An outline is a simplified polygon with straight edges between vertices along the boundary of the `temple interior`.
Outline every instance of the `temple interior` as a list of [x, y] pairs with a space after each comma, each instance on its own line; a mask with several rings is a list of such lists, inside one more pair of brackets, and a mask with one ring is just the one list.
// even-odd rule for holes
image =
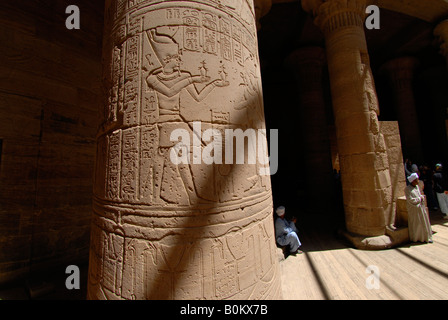
[[[0, 8], [0, 199], [0, 285], [6, 287], [26, 284], [30, 296], [38, 296], [47, 289], [42, 279], [56, 270], [64, 278], [63, 270], [69, 263], [86, 267], [89, 259], [92, 195], [98, 121], [98, 106], [101, 102], [102, 42], [104, 14], [104, 1], [77, 0], [82, 14], [80, 31], [65, 29], [66, 8], [70, 1], [47, 0], [43, 1], [5, 1]], [[324, 35], [298, 1], [273, 0], [269, 9], [259, 21], [258, 45], [262, 79], [265, 120], [267, 130], [278, 130], [278, 170], [271, 178], [274, 207], [282, 205], [307, 226], [326, 223], [335, 228], [324, 228], [332, 236], [344, 223], [340, 170], [330, 78], [327, 67]], [[434, 30], [448, 15], [448, 2], [432, 0], [422, 8], [418, 1], [375, 1], [380, 5], [380, 29], [364, 29], [379, 108], [378, 121], [398, 122], [401, 134], [402, 160], [411, 159], [414, 163], [431, 167], [441, 161], [448, 167], [448, 62], [441, 51], [440, 38], [434, 35]], [[413, 132], [417, 138], [411, 139], [402, 132]], [[83, 291], [70, 298], [83, 298]]]
[[[328, 126], [328, 136], [332, 163], [318, 163], [318, 167], [308, 168], [305, 161], [304, 142], [308, 128], [301, 118], [301, 109], [294, 69], [288, 62], [288, 57], [302, 47], [326, 47], [323, 35], [307, 13], [295, 1], [285, 1], [273, 5], [268, 14], [261, 19], [262, 27], [259, 32], [259, 49], [262, 69], [266, 122], [268, 129], [281, 128], [279, 142], [279, 153], [280, 163], [278, 172], [272, 176], [274, 199], [278, 205], [282, 203], [295, 205], [298, 198], [306, 205], [300, 207], [311, 212], [328, 212], [324, 201], [319, 201], [328, 190], [323, 184], [321, 190], [307, 190], [305, 180], [319, 179], [323, 172], [329, 173], [333, 169], [340, 170], [337, 160], [337, 147], [334, 135], [334, 122], [328, 71], [324, 65], [322, 69], [322, 92], [325, 104], [325, 120]], [[387, 72], [382, 68], [387, 62], [398, 58], [412, 57], [417, 60], [411, 81], [412, 85], [412, 93], [416, 109], [421, 140], [421, 151], [415, 154], [403, 148], [403, 160], [409, 158], [419, 165], [425, 164], [433, 166], [438, 161], [447, 160], [446, 93], [445, 86], [447, 82], [446, 60], [440, 53], [440, 47], [433, 34], [434, 22], [430, 22], [396, 11], [381, 9], [381, 29], [365, 30], [371, 65], [378, 97], [380, 110], [379, 121], [398, 121], [393, 88], [390, 83]], [[320, 142], [317, 137], [309, 137], [317, 146]], [[294, 141], [295, 147], [290, 149], [290, 137]], [[302, 127], [297, 127], [297, 123], [304, 123]], [[310, 197], [315, 197], [313, 201], [309, 201]], [[332, 208], [338, 208], [337, 204]]]

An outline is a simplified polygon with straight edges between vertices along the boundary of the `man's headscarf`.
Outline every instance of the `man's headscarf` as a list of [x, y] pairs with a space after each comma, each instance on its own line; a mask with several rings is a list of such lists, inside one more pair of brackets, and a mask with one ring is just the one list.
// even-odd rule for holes
[[277, 215], [279, 216], [283, 216], [285, 213], [285, 207], [283, 206], [279, 206], [276, 210]]
[[417, 173], [413, 173], [407, 178], [410, 183], [412, 183], [414, 180], [419, 178]]

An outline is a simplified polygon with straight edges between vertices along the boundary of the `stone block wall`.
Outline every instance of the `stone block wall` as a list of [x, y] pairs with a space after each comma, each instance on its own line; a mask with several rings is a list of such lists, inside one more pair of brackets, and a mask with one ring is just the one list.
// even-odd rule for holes
[[[88, 260], [90, 228], [92, 183], [101, 77], [101, 50], [104, 1], [55, 1], [51, 0], [35, 1], [15, 1], [5, 0], [0, 9], [0, 133], [0, 284], [30, 276], [51, 265], [63, 265]], [[81, 30], [69, 30], [65, 28], [66, 6], [77, 4], [81, 12]]]
[[395, 222], [395, 226], [398, 227], [407, 227], [408, 225], [408, 216], [406, 202], [406, 196], [402, 196], [397, 199], [397, 208]]
[[380, 131], [383, 135], [387, 150], [387, 155], [389, 166], [390, 177], [392, 188], [392, 214], [390, 218], [390, 224], [398, 223], [402, 226], [402, 211], [397, 210], [402, 207], [397, 207], [397, 203], [400, 198], [404, 197], [404, 190], [406, 186], [406, 182], [400, 136], [398, 122], [396, 121], [379, 121]]

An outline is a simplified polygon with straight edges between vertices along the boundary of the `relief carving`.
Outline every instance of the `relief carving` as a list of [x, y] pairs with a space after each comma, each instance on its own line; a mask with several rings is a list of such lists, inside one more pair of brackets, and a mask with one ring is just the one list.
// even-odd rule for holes
[[[277, 297], [279, 281], [272, 252], [275, 242], [272, 229], [271, 201], [269, 191], [269, 180], [263, 180], [258, 174], [257, 165], [235, 164], [173, 163], [169, 154], [178, 141], [171, 141], [170, 136], [174, 129], [184, 129], [191, 138], [187, 151], [191, 153], [210, 149], [212, 141], [201, 138], [207, 128], [224, 135], [225, 129], [264, 129], [264, 119], [253, 3], [245, 0], [187, 1], [166, 2], [143, 0], [112, 0], [106, 11], [105, 62], [107, 70], [104, 77], [108, 101], [104, 119], [108, 124], [101, 128], [98, 140], [95, 182], [94, 219], [89, 275], [89, 298], [96, 299], [220, 299], [233, 297], [256, 298]], [[202, 129], [195, 130], [193, 123], [202, 122]]]
[[118, 200], [119, 194], [120, 175], [121, 165], [121, 132], [120, 130], [113, 133], [108, 137], [109, 151], [108, 163], [107, 170], [107, 198], [111, 200]]
[[[185, 120], [180, 111], [181, 106], [180, 95], [184, 90], [197, 102], [204, 100], [215, 88], [228, 86], [228, 82], [222, 79], [216, 79], [210, 82], [210, 78], [207, 74], [206, 64], [204, 60], [198, 68], [200, 74], [192, 76], [190, 72], [181, 69], [180, 63], [182, 56], [177, 42], [172, 37], [179, 31], [174, 28], [163, 28], [162, 30], [171, 35], [157, 33], [157, 29], [152, 29], [146, 32], [147, 37], [157, 59], [157, 65], [162, 66], [149, 72], [146, 81], [148, 87], [154, 91], [155, 95], [152, 99], [159, 113], [158, 118], [160, 136], [159, 141], [159, 149], [156, 155], [156, 163], [154, 175], [156, 180], [154, 184], [156, 189], [154, 193], [156, 202], [159, 198], [171, 203], [186, 204], [198, 202], [198, 198], [191, 173], [191, 169], [184, 165], [174, 165], [170, 159], [170, 150], [176, 143], [170, 140], [170, 135], [173, 130], [181, 128], [192, 131], [191, 125]], [[204, 87], [198, 90], [194, 83], [205, 83]]]

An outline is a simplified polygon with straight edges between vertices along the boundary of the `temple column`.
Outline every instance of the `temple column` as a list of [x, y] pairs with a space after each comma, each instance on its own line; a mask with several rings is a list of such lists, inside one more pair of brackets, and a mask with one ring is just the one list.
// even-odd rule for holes
[[394, 100], [394, 106], [399, 126], [404, 156], [418, 163], [423, 160], [422, 155], [421, 139], [418, 119], [413, 89], [413, 81], [415, 69], [418, 65], [418, 60], [413, 57], [401, 57], [392, 60], [383, 65], [381, 70], [387, 74], [391, 86], [393, 90]]
[[307, 201], [307, 206], [310, 212], [328, 213], [334, 209], [334, 185], [328, 128], [326, 117], [324, 95], [322, 85], [322, 77], [326, 61], [324, 49], [319, 47], [306, 47], [294, 51], [287, 59], [287, 64], [293, 68], [297, 83], [297, 87], [300, 105], [301, 133], [304, 148], [302, 153], [305, 160], [305, 167], [300, 170], [305, 176], [305, 180]]
[[[255, 21], [255, 10], [251, 1], [230, 1], [224, 6], [201, 0], [157, 2], [149, 0], [136, 1], [110, 0], [106, 3], [104, 45], [104, 103], [100, 128], [97, 137], [97, 149], [88, 287], [88, 299], [281, 299], [280, 275], [274, 234], [269, 166], [266, 162], [266, 139]], [[248, 141], [245, 146], [243, 133]]]
[[[438, 38], [440, 45], [440, 53], [445, 57], [446, 61], [446, 66], [448, 69], [448, 19], [439, 23], [434, 30], [434, 35]], [[439, 123], [444, 122], [439, 125], [446, 127], [445, 128], [446, 135], [444, 141], [446, 146], [446, 141], [448, 141], [448, 119], [446, 119], [446, 111], [440, 111]], [[448, 155], [448, 151], [446, 151], [446, 148], [442, 148], [445, 152], [444, 151], [445, 156]]]
[[392, 245], [385, 234], [391, 213], [392, 191], [386, 149], [383, 136], [379, 131], [378, 117], [379, 109], [373, 79], [371, 72], [368, 51], [363, 27], [366, 4], [365, 0], [330, 0], [325, 2], [308, 0], [302, 0], [302, 7], [313, 15], [316, 23], [324, 33], [326, 46], [326, 53], [329, 72], [338, 148], [340, 160], [344, 207], [347, 231], [354, 236], [353, 241], [357, 246], [365, 248], [383, 248]]

